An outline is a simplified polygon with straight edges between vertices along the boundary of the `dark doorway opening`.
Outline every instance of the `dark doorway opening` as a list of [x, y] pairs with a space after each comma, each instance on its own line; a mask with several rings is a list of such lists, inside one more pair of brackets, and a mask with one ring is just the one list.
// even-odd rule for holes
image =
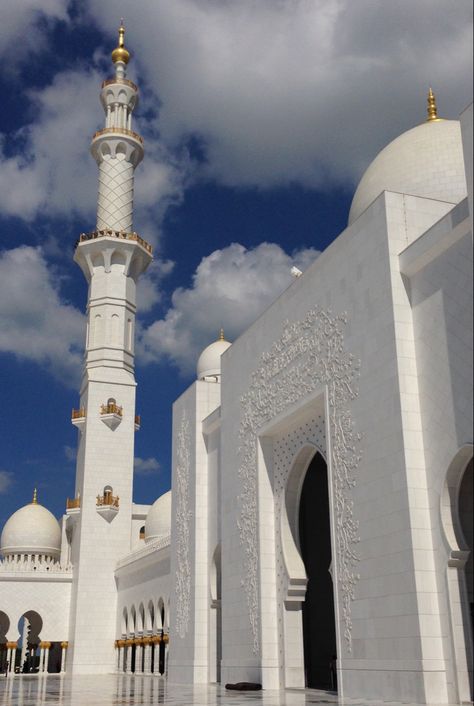
[[327, 467], [326, 462], [318, 452], [311, 462], [306, 474], [302, 489], [299, 513], [299, 530], [300, 546], [308, 580], [306, 596], [303, 606], [303, 631], [306, 684], [309, 688], [329, 689], [336, 690], [336, 634], [332, 577], [329, 571], [332, 561]]

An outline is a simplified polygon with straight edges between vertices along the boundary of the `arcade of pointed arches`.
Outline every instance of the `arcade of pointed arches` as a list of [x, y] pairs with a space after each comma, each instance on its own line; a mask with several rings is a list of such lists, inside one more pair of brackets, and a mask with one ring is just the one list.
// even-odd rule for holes
[[0, 672], [8, 677], [19, 674], [66, 673], [66, 660], [68, 645], [68, 641], [50, 641], [44, 640], [41, 634], [43, 629], [43, 620], [39, 613], [33, 610], [28, 610], [22, 614], [18, 623], [18, 638], [14, 640], [7, 640], [7, 635], [10, 629], [11, 621], [7, 614], [0, 610]]
[[167, 672], [169, 633], [169, 598], [160, 597], [157, 601], [153, 599], [140, 602], [137, 608], [135, 603], [123, 608], [121, 619], [121, 637], [115, 641], [116, 655], [116, 668], [117, 672], [140, 674], [154, 674], [161, 675]]

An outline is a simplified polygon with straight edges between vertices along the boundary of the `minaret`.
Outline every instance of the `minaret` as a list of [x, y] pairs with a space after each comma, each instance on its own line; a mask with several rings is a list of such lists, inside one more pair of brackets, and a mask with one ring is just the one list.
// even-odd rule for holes
[[152, 248], [132, 230], [134, 170], [143, 158], [143, 139], [132, 129], [131, 118], [138, 99], [138, 87], [126, 78], [126, 68], [130, 55], [124, 45], [124, 24], [119, 28], [119, 45], [112, 53], [116, 77], [103, 82], [100, 96], [105, 114], [105, 127], [92, 137], [91, 152], [99, 167], [99, 184], [96, 231], [79, 236], [74, 257], [88, 281], [87, 328], [84, 369], [78, 410], [73, 410], [72, 421], [79, 429], [75, 499], [68, 502], [68, 523], [72, 536], [71, 558], [74, 568], [71, 604], [69, 668], [76, 673], [101, 673], [113, 671], [116, 622], [116, 588], [114, 574], [117, 560], [129, 551], [130, 543], [134, 447], [134, 436], [138, 420], [135, 415], [134, 342], [137, 280], [152, 260]]

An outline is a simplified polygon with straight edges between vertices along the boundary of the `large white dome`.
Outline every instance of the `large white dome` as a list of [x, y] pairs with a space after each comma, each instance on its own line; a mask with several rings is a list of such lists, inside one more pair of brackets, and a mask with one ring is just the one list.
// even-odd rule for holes
[[197, 378], [201, 380], [207, 377], [219, 377], [221, 374], [221, 356], [231, 345], [231, 343], [221, 338], [220, 339], [212, 343], [204, 349], [199, 358], [197, 364]]
[[2, 532], [0, 542], [0, 551], [5, 556], [17, 554], [39, 554], [59, 558], [61, 546], [61, 530], [58, 522], [52, 513], [43, 506], [34, 501], [16, 511], [7, 521]]
[[349, 215], [349, 224], [355, 221], [380, 194], [384, 190], [402, 193], [444, 201], [456, 204], [467, 195], [467, 190], [462, 145], [460, 123], [455, 120], [437, 120], [424, 123], [402, 134], [383, 149], [372, 162], [361, 179], [354, 196]]
[[145, 526], [145, 541], [146, 543], [169, 536], [171, 532], [171, 505], [172, 495], [170, 490], [158, 498], [151, 507], [147, 515]]

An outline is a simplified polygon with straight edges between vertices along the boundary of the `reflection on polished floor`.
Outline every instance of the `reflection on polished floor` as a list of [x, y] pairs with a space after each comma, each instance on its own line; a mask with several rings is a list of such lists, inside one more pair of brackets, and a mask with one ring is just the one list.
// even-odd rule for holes
[[[263, 691], [242, 693], [227, 691], [219, 685], [171, 685], [162, 677], [122, 675], [88, 676], [50, 675], [42, 677], [30, 675], [23, 675], [10, 678], [0, 677], [0, 706], [134, 706], [150, 704], [161, 704], [168, 706], [306, 706], [312, 704], [329, 704], [333, 706], [382, 706], [381, 702], [338, 699], [336, 695], [327, 692], [312, 690]], [[383, 702], [383, 706], [400, 706], [394, 702]]]

